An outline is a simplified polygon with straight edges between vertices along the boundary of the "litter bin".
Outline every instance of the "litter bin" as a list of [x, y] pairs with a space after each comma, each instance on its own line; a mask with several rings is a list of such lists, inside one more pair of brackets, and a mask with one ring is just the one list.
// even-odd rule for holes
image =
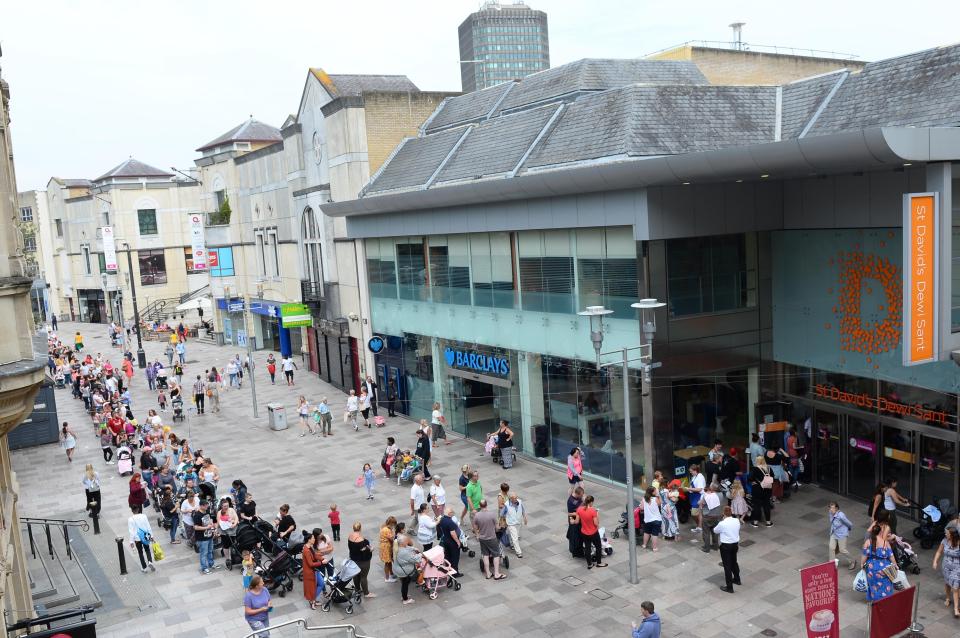
[[283, 404], [277, 403], [270, 403], [267, 405], [268, 411], [268, 423], [271, 430], [278, 431], [287, 429], [288, 426], [285, 415], [285, 409]]

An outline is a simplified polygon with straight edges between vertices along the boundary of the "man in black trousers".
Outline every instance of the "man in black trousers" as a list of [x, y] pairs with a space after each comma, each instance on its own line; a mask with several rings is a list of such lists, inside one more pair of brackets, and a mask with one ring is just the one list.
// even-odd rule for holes
[[734, 593], [733, 585], [742, 585], [737, 557], [741, 523], [739, 519], [732, 514], [731, 508], [728, 506], [723, 508], [723, 519], [715, 525], [714, 532], [719, 535], [720, 552], [726, 584], [720, 588], [727, 593]]

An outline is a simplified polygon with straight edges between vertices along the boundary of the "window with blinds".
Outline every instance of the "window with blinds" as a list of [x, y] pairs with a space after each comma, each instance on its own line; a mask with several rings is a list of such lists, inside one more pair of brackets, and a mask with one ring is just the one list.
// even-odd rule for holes
[[388, 239], [369, 239], [366, 243], [367, 267], [370, 292], [372, 297], [378, 298], [397, 299], [396, 265], [393, 241]]
[[473, 292], [473, 303], [477, 306], [497, 308], [516, 308], [516, 289], [513, 272], [513, 256], [511, 235], [505, 232], [469, 235], [470, 258]]
[[430, 277], [434, 302], [464, 305], [471, 305], [470, 274], [470, 256], [469, 245], [466, 235], [451, 235], [429, 237]]
[[630, 227], [600, 229], [582, 229], [576, 231], [577, 275], [579, 294], [578, 310], [593, 305], [602, 305], [614, 311], [614, 317], [626, 319], [634, 318], [637, 312], [629, 306], [638, 300], [638, 262], [636, 252], [636, 244]]
[[539, 232], [518, 232], [518, 259], [522, 306], [524, 310], [558, 313], [574, 313], [574, 266], [570, 230], [552, 230]]
[[399, 297], [403, 299], [426, 301], [430, 300], [428, 285], [428, 274], [425, 250], [425, 243], [423, 238], [396, 239], [397, 274]]

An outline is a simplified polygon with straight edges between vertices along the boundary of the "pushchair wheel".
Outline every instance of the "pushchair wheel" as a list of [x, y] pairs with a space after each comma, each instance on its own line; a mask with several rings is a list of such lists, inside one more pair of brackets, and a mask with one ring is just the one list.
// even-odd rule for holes
[[292, 591], [293, 587], [293, 583], [292, 580], [287, 580], [285, 583], [284, 588], [285, 586], [286, 591]]
[[229, 570], [227, 571], [232, 571], [233, 564], [231, 560], [226, 558], [225, 563], [225, 567]]
[[504, 568], [508, 569], [510, 568], [510, 564], [509, 557], [505, 555], [502, 556], [502, 561]]
[[[329, 612], [331, 608], [331, 603], [329, 602], [324, 602], [321, 606], [321, 610], [324, 612]], [[347, 607], [352, 611], [352, 604]]]
[[920, 569], [919, 565], [914, 565], [912, 568], [912, 573], [916, 575], [920, 573], [921, 569]]
[[433, 593], [430, 593], [429, 597], [431, 600], [435, 600], [437, 597], [437, 596], [436, 592], [431, 592]]
[[928, 538], [925, 538], [921, 539], [920, 544], [923, 549], [930, 549], [933, 547], [934, 543], [933, 539]]
[[279, 596], [282, 598], [284, 598], [286, 594], [286, 590], [284, 586], [281, 586], [279, 589]]
[[345, 613], [349, 615], [353, 614], [354, 608], [352, 603], [348, 603], [345, 608]]
[[612, 537], [615, 539], [619, 539], [620, 535], [620, 534], [619, 530], [615, 530], [612, 534]]
[[459, 591], [461, 588], [461, 583], [457, 582], [454, 585], [454, 589], [455, 591]]
[[354, 595], [353, 597], [354, 601], [358, 604], [362, 602], [362, 592], [358, 590]]
[[446, 587], [448, 588], [452, 588], [453, 586], [453, 580], [449, 578], [448, 578], [446, 582]]
[[914, 528], [912, 533], [915, 539], [920, 539], [923, 537], [923, 528], [918, 526]]
[[470, 558], [474, 558], [476, 556], [476, 552], [473, 550], [468, 550], [468, 555]]

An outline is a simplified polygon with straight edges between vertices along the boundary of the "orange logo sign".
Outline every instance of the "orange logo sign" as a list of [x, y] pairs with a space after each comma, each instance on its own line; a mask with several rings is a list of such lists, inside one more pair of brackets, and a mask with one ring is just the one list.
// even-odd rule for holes
[[[839, 269], [839, 287], [837, 303], [832, 309], [839, 322], [841, 350], [873, 355], [892, 350], [899, 344], [901, 329], [901, 304], [902, 286], [898, 274], [899, 268], [887, 258], [865, 253], [857, 245], [858, 250], [838, 253], [837, 262]], [[864, 323], [862, 315], [864, 304], [878, 298], [873, 295], [874, 288], [883, 293], [875, 309], [882, 316], [881, 320]], [[866, 361], [871, 362], [869, 355]]]
[[934, 361], [938, 358], [935, 346], [937, 325], [936, 288], [935, 270], [937, 261], [937, 214], [934, 194], [912, 194], [907, 196], [908, 202], [905, 213], [904, 240], [907, 244], [904, 251], [905, 261], [905, 279], [908, 289], [905, 302], [909, 304], [906, 314], [907, 320], [904, 325], [905, 339], [904, 364], [909, 365]]

